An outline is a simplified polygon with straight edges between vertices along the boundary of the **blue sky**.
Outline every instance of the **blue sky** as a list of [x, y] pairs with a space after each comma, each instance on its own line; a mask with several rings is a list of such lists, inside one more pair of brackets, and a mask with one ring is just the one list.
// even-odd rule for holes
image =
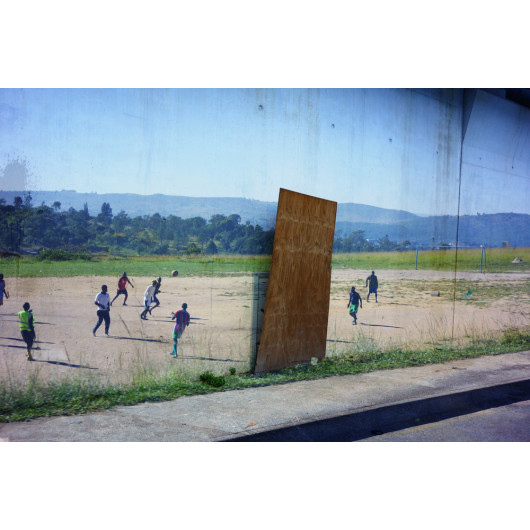
[[[457, 214], [459, 153], [438, 140], [459, 135], [461, 121], [458, 106], [420, 93], [396, 89], [3, 89], [0, 94], [0, 189], [55, 190], [72, 189], [81, 192], [154, 194], [239, 197], [276, 201], [281, 187], [340, 202], [354, 202], [430, 214]], [[508, 183], [501, 198], [493, 193], [496, 183], [491, 183], [492, 195], [477, 182], [481, 195], [480, 202], [461, 200], [461, 213], [516, 211], [528, 213], [528, 179], [524, 179], [524, 194]], [[27, 182], [4, 169], [13, 161], [21, 162], [27, 170]], [[473, 187], [467, 186], [466, 194], [473, 195]]]

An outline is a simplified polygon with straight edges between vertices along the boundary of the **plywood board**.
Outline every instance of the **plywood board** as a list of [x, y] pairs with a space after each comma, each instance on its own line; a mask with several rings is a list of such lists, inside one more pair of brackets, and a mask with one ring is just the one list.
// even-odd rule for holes
[[262, 331], [256, 359], [256, 374], [309, 361], [313, 358], [321, 359], [325, 356], [331, 276], [331, 262], [337, 203], [280, 188], [271, 268], [269, 278]]

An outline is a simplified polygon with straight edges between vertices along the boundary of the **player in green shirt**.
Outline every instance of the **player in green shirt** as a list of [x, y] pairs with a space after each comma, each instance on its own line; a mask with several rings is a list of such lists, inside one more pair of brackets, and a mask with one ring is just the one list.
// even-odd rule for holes
[[27, 360], [32, 361], [34, 360], [31, 354], [32, 345], [36, 337], [34, 325], [35, 319], [31, 309], [30, 308], [30, 304], [27, 302], [23, 304], [23, 311], [20, 311], [18, 314], [20, 321], [20, 328], [22, 337], [27, 346]]

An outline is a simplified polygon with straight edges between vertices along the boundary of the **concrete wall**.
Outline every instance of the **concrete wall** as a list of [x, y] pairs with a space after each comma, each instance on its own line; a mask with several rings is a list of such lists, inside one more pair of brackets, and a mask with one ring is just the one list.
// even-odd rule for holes
[[530, 202], [530, 110], [521, 106], [479, 89], [470, 106], [469, 120], [465, 132], [463, 149], [461, 198], [463, 209], [470, 213], [483, 213], [482, 205], [489, 202], [493, 195], [499, 206], [499, 212], [524, 212]]
[[[458, 180], [460, 159], [463, 89], [356, 89], [324, 91], [319, 101], [321, 122], [336, 112], [341, 113], [336, 128], [346, 132], [343, 136], [329, 139], [324, 127], [321, 123], [320, 148], [316, 159], [320, 168], [321, 189], [311, 189], [317, 195], [342, 202], [356, 202], [388, 208], [396, 208], [433, 215], [456, 214], [458, 202]], [[348, 172], [343, 197], [331, 197], [326, 194], [325, 180], [342, 178], [337, 161], [344, 157], [344, 168]], [[330, 141], [336, 142], [332, 148], [327, 146]], [[331, 168], [327, 175], [325, 168]]]
[[[354, 169], [352, 179], [356, 190], [352, 192], [352, 201], [392, 208], [391, 200], [399, 199], [399, 209], [433, 215], [456, 215], [458, 207], [460, 164], [463, 120], [465, 132], [462, 155], [462, 184], [460, 192], [460, 214], [511, 212], [524, 213], [528, 212], [530, 169], [530, 110], [484, 90], [442, 89], [362, 89], [333, 94], [337, 106], [343, 108], [344, 120], [351, 123], [347, 145], [343, 146]], [[319, 164], [325, 166], [327, 161], [320, 156]], [[346, 201], [349, 197], [338, 200]]]

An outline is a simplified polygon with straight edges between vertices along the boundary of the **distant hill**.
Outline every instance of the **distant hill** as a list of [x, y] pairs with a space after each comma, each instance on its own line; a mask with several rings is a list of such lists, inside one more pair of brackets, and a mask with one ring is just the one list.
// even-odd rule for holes
[[[345, 236], [356, 230], [364, 230], [367, 239], [378, 239], [388, 235], [390, 240], [400, 242], [407, 240], [411, 242], [411, 246], [437, 246], [444, 243], [456, 245], [457, 225], [457, 216], [430, 216], [390, 224], [342, 222], [336, 221], [336, 236]], [[505, 240], [513, 247], [530, 246], [530, 216], [526, 214], [500, 213], [471, 216], [467, 215], [461, 216], [458, 225], [458, 246], [471, 246], [476, 247], [482, 245], [493, 247], [500, 247]]]
[[[43, 203], [50, 206], [56, 201], [60, 201], [62, 210], [67, 210], [72, 207], [78, 211], [87, 203], [90, 214], [95, 215], [100, 212], [103, 202], [109, 203], [114, 214], [124, 211], [131, 217], [156, 214], [164, 216], [172, 214], [182, 218], [201, 217], [207, 219], [216, 214], [230, 215], [239, 214], [244, 222], [248, 221], [252, 224], [258, 224], [267, 230], [275, 225], [277, 203], [241, 198], [197, 197], [173, 196], [160, 194], [142, 195], [126, 193], [118, 194], [80, 193], [69, 190], [60, 191], [31, 191], [34, 206]], [[361, 204], [343, 203], [338, 205], [337, 220], [344, 221], [381, 223], [385, 224], [416, 219], [419, 217], [406, 211], [380, 208]], [[15, 196], [23, 196], [24, 191], [0, 191], [0, 198], [4, 198], [8, 204], [12, 204]]]
[[[90, 215], [97, 215], [101, 210], [101, 206], [104, 202], [109, 203], [115, 215], [123, 210], [131, 217], [150, 215], [158, 213], [163, 216], [173, 215], [183, 218], [201, 217], [207, 219], [216, 214], [230, 215], [235, 213], [239, 214], [244, 222], [248, 220], [253, 224], [259, 224], [264, 228], [269, 228], [274, 225], [276, 213], [276, 203], [265, 202], [241, 198], [202, 198], [162, 195], [164, 194], [144, 195], [126, 193], [118, 194], [80, 193], [68, 190], [60, 191], [31, 191], [34, 206], [43, 202], [50, 207], [55, 201], [60, 201], [62, 210], [67, 210], [72, 207], [77, 210], [82, 209], [87, 202]], [[15, 196], [23, 196], [24, 191], [0, 191], [0, 197], [5, 199], [11, 205]]]
[[423, 219], [420, 216], [401, 210], [388, 209], [366, 205], [353, 203], [339, 203], [337, 209], [337, 222], [364, 223], [392, 224], [400, 222], [420, 220]]
[[[110, 204], [114, 214], [124, 211], [131, 217], [150, 215], [157, 213], [163, 216], [174, 215], [182, 218], [201, 217], [207, 220], [216, 214], [230, 215], [239, 214], [243, 223], [247, 221], [254, 225], [258, 224], [265, 229], [273, 227], [275, 222], [277, 203], [241, 198], [204, 197], [200, 198], [158, 194], [152, 195], [79, 193], [69, 190], [57, 191], [32, 191], [33, 204], [38, 205], [43, 202], [50, 206], [56, 201], [60, 201], [62, 210], [74, 209], [79, 210], [87, 203], [90, 215], [97, 215], [101, 210], [101, 205], [105, 202]], [[439, 216], [423, 217], [401, 210], [388, 209], [353, 203], [339, 203], [337, 211], [336, 236], [346, 236], [357, 230], [364, 230], [366, 238], [377, 239], [388, 235], [390, 240], [400, 242], [408, 239], [413, 245], [426, 246], [456, 243], [457, 218], [453, 216]], [[530, 216], [525, 214], [500, 213], [460, 217], [459, 230], [459, 246], [477, 246], [481, 244], [500, 247], [503, 241], [509, 241], [511, 246], [530, 246]], [[11, 205], [15, 196], [23, 196], [25, 191], [0, 191], [0, 197]]]

